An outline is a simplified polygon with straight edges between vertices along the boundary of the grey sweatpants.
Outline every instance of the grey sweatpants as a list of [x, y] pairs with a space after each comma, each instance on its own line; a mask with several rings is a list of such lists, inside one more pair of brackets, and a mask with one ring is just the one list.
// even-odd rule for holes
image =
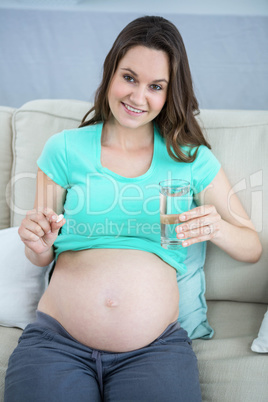
[[129, 352], [119, 353], [114, 353], [92, 349], [78, 342], [52, 317], [41, 312], [37, 312], [37, 320], [26, 327], [16, 348], [10, 358], [6, 376], [5, 391], [5, 402], [98, 402], [102, 401], [121, 402], [201, 402], [201, 396], [196, 356], [193, 351], [186, 331], [181, 328], [178, 322], [171, 324], [155, 341], [143, 348]]

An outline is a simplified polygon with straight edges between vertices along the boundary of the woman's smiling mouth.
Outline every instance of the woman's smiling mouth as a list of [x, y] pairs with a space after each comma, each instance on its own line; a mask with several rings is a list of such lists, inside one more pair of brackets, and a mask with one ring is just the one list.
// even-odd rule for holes
[[123, 102], [121, 102], [127, 112], [130, 112], [130, 114], [137, 114], [135, 115], [145, 113], [145, 111], [140, 109], [133, 108], [132, 106], [128, 105]]

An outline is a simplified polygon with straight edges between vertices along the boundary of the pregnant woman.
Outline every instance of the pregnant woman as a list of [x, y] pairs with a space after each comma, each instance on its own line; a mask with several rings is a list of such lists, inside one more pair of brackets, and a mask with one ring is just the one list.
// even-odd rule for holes
[[[196, 242], [211, 241], [234, 258], [245, 261], [257, 261], [261, 253], [261, 246], [255, 229], [235, 194], [230, 197], [231, 187], [220, 164], [211, 151], [194, 116], [198, 111], [198, 104], [193, 92], [191, 76], [184, 44], [176, 26], [161, 17], [141, 17], [128, 24], [118, 36], [104, 63], [102, 81], [96, 93], [94, 105], [84, 118], [79, 128], [64, 131], [53, 136], [48, 140], [38, 161], [37, 191], [34, 209], [28, 212], [19, 229], [27, 257], [35, 264], [42, 267], [55, 260], [55, 268], [48, 287], [38, 305], [36, 321], [26, 327], [10, 359], [6, 377], [5, 402], [78, 401], [197, 402], [201, 400], [197, 363], [188, 335], [178, 322], [179, 291], [175, 274], [186, 272], [184, 262], [187, 248]], [[191, 183], [191, 195], [196, 204], [194, 208], [178, 216], [182, 224], [176, 228], [178, 238], [184, 240], [179, 250], [169, 250], [162, 248], [160, 243], [159, 182], [170, 178], [183, 178]]]

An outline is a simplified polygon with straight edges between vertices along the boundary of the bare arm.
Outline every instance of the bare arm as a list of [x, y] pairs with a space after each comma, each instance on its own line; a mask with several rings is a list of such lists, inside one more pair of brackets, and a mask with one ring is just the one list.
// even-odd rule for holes
[[183, 215], [187, 216], [180, 228], [186, 228], [180, 232], [177, 226], [178, 238], [182, 233], [185, 238], [189, 237], [183, 245], [188, 246], [197, 242], [209, 240], [222, 249], [235, 259], [248, 262], [256, 262], [260, 258], [262, 251], [262, 247], [257, 233], [254, 226], [243, 207], [237, 196], [233, 193], [232, 188], [223, 170], [220, 170], [210, 185], [195, 197], [198, 207], [180, 216], [180, 220]]
[[59, 230], [65, 223], [65, 219], [63, 219], [59, 222], [57, 222], [59, 216], [63, 211], [63, 207], [66, 194], [66, 190], [51, 180], [45, 173], [38, 169], [36, 185], [36, 194], [34, 206], [34, 209], [28, 212], [19, 229], [19, 234], [25, 245], [25, 254], [30, 261], [36, 265], [41, 266], [45, 266], [54, 260], [54, 252], [53, 245], [58, 235]]

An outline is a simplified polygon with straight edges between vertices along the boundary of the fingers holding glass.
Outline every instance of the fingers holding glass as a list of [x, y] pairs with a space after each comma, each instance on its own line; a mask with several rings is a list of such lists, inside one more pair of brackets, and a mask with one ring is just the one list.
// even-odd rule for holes
[[193, 209], [185, 214], [183, 214], [185, 218], [183, 223], [176, 227], [177, 237], [179, 239], [182, 241], [182, 246], [186, 247], [195, 243], [210, 240], [215, 237], [217, 233], [220, 229], [220, 225], [221, 217], [217, 212], [214, 206], [202, 206], [201, 208], [199, 207]]

